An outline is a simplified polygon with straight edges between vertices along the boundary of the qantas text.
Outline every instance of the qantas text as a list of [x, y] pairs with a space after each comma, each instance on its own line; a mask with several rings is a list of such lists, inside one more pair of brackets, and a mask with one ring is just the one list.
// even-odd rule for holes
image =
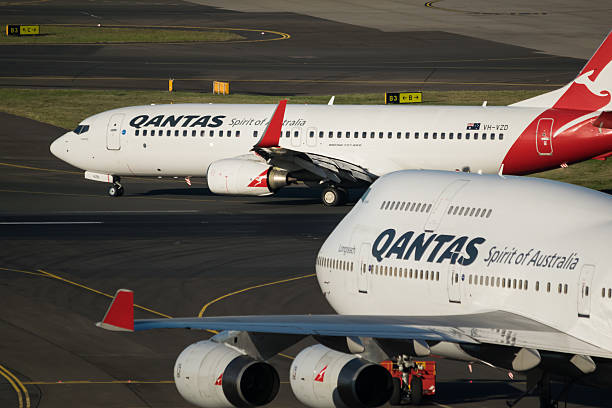
[[417, 235], [414, 231], [405, 232], [396, 239], [397, 233], [395, 229], [387, 229], [380, 234], [373, 243], [372, 254], [379, 262], [386, 258], [394, 257], [399, 259], [420, 261], [423, 257], [425, 261], [440, 263], [448, 259], [451, 264], [458, 263], [465, 266], [472, 264], [478, 256], [478, 246], [486, 242], [485, 238], [477, 237], [471, 239], [467, 236], [461, 236], [430, 233], [423, 232]]
[[140, 128], [144, 126], [167, 127], [194, 127], [198, 126], [203, 127], [210, 127], [215, 128], [221, 126], [223, 123], [223, 119], [227, 116], [223, 115], [212, 116], [208, 115], [181, 115], [177, 116], [173, 115], [158, 115], [150, 118], [149, 115], [140, 115], [135, 117], [129, 122], [131, 127]]

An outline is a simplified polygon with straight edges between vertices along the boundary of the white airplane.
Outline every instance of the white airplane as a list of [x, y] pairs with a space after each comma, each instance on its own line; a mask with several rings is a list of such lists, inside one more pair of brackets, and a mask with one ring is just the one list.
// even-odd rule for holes
[[199, 407], [260, 406], [273, 400], [279, 386], [277, 371], [264, 361], [311, 334], [320, 344], [301, 350], [291, 365], [289, 376], [294, 395], [307, 406], [319, 408], [339, 406], [372, 407], [387, 403], [396, 384], [378, 362], [389, 359], [405, 361], [430, 355], [485, 364], [527, 374], [529, 391], [539, 390], [541, 408], [556, 407], [549, 385], [552, 377], [602, 387], [612, 387], [612, 278], [609, 247], [612, 240], [612, 196], [592, 190], [543, 179], [433, 171], [406, 170], [383, 176], [372, 185], [326, 240], [316, 259], [316, 273], [321, 290], [338, 315], [286, 315], [157, 319], [133, 320], [133, 292], [120, 289], [100, 325], [105, 329], [135, 331], [162, 328], [221, 330], [214, 338], [193, 344], [181, 353], [174, 366], [176, 386], [183, 397]]
[[325, 205], [336, 205], [345, 202], [347, 188], [365, 186], [383, 174], [404, 169], [433, 169], [484, 173], [527, 174], [593, 158], [602, 159], [612, 154], [612, 75], [612, 33], [606, 39], [574, 81], [562, 88], [506, 107], [431, 106], [287, 105], [282, 100], [276, 108], [271, 105], [234, 105], [188, 104], [140, 106], [111, 110], [90, 117], [52, 143], [50, 149], [55, 156], [85, 171], [85, 178], [110, 183], [109, 195], [122, 196], [121, 176], [168, 176], [185, 178], [206, 176], [209, 189], [216, 194], [268, 196], [286, 185], [299, 182], [312, 186], [323, 186], [322, 200]]

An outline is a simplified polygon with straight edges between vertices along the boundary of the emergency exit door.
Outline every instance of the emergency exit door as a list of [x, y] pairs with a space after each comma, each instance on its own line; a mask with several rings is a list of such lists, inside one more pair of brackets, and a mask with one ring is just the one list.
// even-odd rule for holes
[[461, 290], [462, 276], [460, 276], [460, 266], [457, 264], [451, 264], [448, 269], [447, 286], [448, 296], [449, 302], [454, 303], [461, 303]]
[[121, 141], [120, 143], [121, 136], [121, 127], [124, 114], [116, 114], [111, 116], [108, 125], [106, 138], [107, 140], [107, 150], [119, 150], [121, 147]]
[[538, 122], [536, 133], [536, 143], [537, 151], [539, 155], [553, 155], [553, 145], [552, 147], [553, 139], [553, 126], [554, 120], [549, 118], [541, 118]]
[[592, 291], [591, 286], [593, 278], [595, 271], [595, 265], [584, 265], [581, 270], [580, 275], [578, 286], [578, 317], [589, 318], [590, 316]]
[[371, 243], [363, 243], [360, 248], [359, 257], [359, 262], [357, 274], [358, 278], [358, 292], [363, 294], [367, 294], [369, 289], [369, 269], [368, 262], [369, 256], [371, 252]]

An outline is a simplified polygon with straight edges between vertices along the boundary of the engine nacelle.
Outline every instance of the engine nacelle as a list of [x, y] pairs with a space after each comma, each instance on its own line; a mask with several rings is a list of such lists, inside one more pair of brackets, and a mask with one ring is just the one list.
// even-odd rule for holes
[[242, 195], [263, 196], [272, 194], [277, 190], [289, 184], [287, 177], [288, 173], [286, 170], [275, 168], [262, 161], [254, 159], [250, 157], [244, 158], [236, 158], [219, 160], [210, 164], [207, 173], [207, 181], [209, 189], [215, 194], [228, 195]]
[[321, 345], [315, 345], [305, 349], [296, 356], [290, 368], [290, 383], [294, 394], [301, 403], [314, 408], [343, 407], [375, 407], [385, 404], [390, 399], [393, 387], [390, 373], [380, 365], [372, 363], [352, 355], [338, 352]]
[[174, 374], [176, 386], [181, 396], [191, 403], [200, 407], [209, 408], [252, 407], [264, 405], [272, 401], [278, 392], [280, 384], [278, 374], [272, 366], [265, 362], [256, 360], [226, 345], [207, 340], [190, 345], [178, 356], [174, 369]]

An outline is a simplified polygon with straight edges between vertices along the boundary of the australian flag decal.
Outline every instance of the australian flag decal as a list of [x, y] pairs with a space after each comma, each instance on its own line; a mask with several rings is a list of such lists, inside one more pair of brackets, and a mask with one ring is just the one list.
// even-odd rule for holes
[[468, 123], [466, 129], [469, 130], [479, 130], [480, 128], [481, 123]]

